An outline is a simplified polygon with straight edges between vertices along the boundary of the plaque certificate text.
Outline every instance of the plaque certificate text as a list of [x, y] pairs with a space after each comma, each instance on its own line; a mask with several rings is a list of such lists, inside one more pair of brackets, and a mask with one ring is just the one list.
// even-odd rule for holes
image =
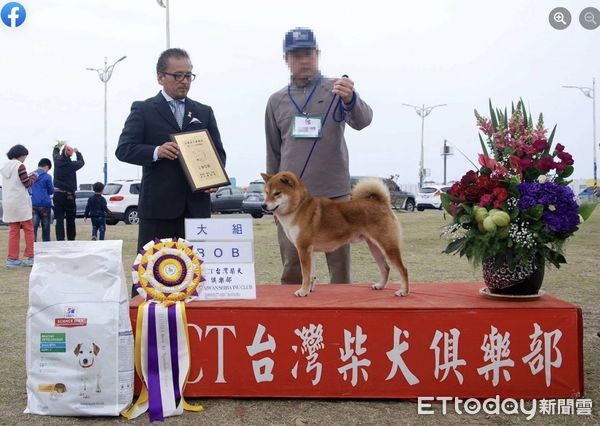
[[172, 140], [177, 143], [180, 151], [178, 158], [192, 190], [193, 191], [199, 191], [215, 187], [225, 186], [231, 184], [218, 154], [207, 130], [199, 130], [201, 131], [184, 132], [171, 135]]

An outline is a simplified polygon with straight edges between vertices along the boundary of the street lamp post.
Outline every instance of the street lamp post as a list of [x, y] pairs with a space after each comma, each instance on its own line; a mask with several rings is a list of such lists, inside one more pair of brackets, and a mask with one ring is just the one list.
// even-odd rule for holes
[[166, 48], [169, 49], [170, 47], [170, 32], [169, 11], [169, 0], [157, 0], [157, 2], [161, 7], [165, 8], [166, 18]]
[[103, 171], [104, 177], [104, 183], [106, 186], [107, 180], [107, 84], [110, 79], [112, 75], [113, 70], [116, 64], [126, 58], [126, 56], [123, 56], [111, 65], [107, 67], [107, 58], [105, 57], [104, 65], [103, 69], [90, 68], [86, 68], [86, 70], [95, 71], [97, 72], [100, 79], [104, 84], [104, 167]]
[[424, 121], [425, 117], [429, 115], [434, 108], [439, 107], [446, 106], [446, 104], [442, 104], [431, 106], [427, 106], [423, 105], [421, 107], [408, 104], [402, 104], [404, 105], [413, 108], [417, 114], [421, 117], [421, 149], [420, 153], [419, 174], [419, 189], [421, 189], [423, 185], [424, 176], [425, 172], [424, 165]]
[[592, 114], [593, 124], [592, 128], [593, 156], [593, 177], [594, 181], [593, 188], [593, 194], [594, 202], [598, 200], [597, 172], [597, 156], [596, 133], [596, 108], [595, 85], [595, 77], [592, 80], [592, 87], [568, 86], [561, 86], [564, 88], [572, 88], [580, 90], [584, 95], [592, 100]]

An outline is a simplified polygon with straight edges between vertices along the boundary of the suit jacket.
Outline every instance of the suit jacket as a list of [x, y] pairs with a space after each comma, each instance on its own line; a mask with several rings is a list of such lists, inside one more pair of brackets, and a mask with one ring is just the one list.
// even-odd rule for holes
[[[223, 164], [225, 164], [226, 157], [215, 118], [211, 107], [186, 98], [183, 128], [180, 129], [169, 105], [160, 91], [156, 97], [134, 102], [119, 139], [115, 154], [118, 159], [125, 162], [143, 166], [143, 171], [138, 209], [139, 217], [145, 219], [173, 219], [183, 216], [186, 206], [191, 217], [210, 217], [210, 195], [204, 192], [192, 193], [179, 161], [162, 159], [153, 162], [153, 154], [156, 147], [170, 140], [170, 134], [188, 131], [207, 129]], [[193, 117], [201, 121], [189, 124]]]

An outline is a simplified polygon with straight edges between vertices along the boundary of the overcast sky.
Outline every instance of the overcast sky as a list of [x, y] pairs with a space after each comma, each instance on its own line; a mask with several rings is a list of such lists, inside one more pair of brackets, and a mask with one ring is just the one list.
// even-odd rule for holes
[[[401, 183], [417, 183], [420, 148], [420, 117], [403, 103], [418, 105], [448, 104], [433, 111], [425, 121], [425, 167], [432, 170], [430, 179], [441, 182], [443, 175], [441, 148], [444, 137], [475, 161], [479, 145], [472, 109], [487, 111], [488, 97], [498, 106], [508, 106], [521, 96], [536, 116], [542, 110], [548, 127], [558, 123], [557, 138], [575, 157], [575, 178], [592, 178], [592, 101], [574, 89], [563, 89], [561, 85], [591, 86], [593, 77], [600, 77], [600, 28], [588, 31], [579, 25], [578, 15], [585, 6], [600, 6], [592, 1], [419, 1], [310, 1], [231, 1], [171, 0], [171, 47], [181, 47], [189, 51], [197, 76], [188, 96], [213, 107], [227, 153], [227, 171], [241, 186], [257, 178], [265, 168], [264, 112], [268, 96], [288, 83], [289, 73], [281, 55], [284, 32], [299, 25], [314, 29], [321, 51], [320, 69], [327, 76], [349, 75], [355, 82], [355, 88], [374, 111], [373, 124], [359, 132], [346, 128], [352, 174], [386, 176], [399, 173]], [[49, 157], [56, 139], [65, 139], [81, 150], [87, 163], [79, 173], [79, 184], [103, 180], [103, 85], [96, 74], [85, 67], [101, 68], [106, 55], [111, 63], [125, 54], [128, 58], [118, 64], [108, 85], [108, 181], [139, 176], [138, 168], [118, 161], [113, 153], [132, 102], [154, 96], [159, 90], [155, 70], [157, 57], [166, 46], [164, 10], [153, 0], [21, 0], [27, 11], [26, 23], [14, 30], [0, 24], [2, 54], [0, 110], [3, 154], [15, 143], [22, 143], [31, 151], [25, 165], [32, 171], [41, 157]], [[556, 5], [568, 8], [573, 16], [571, 25], [563, 31], [552, 29], [547, 15]], [[472, 166], [457, 152], [448, 161], [448, 180], [457, 179]]]

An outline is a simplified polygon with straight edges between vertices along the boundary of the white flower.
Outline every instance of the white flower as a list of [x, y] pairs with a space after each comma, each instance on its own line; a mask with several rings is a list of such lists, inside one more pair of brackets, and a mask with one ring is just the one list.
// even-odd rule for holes
[[537, 179], [539, 183], [543, 184], [544, 183], [548, 180], [548, 177], [545, 175], [540, 175]]

